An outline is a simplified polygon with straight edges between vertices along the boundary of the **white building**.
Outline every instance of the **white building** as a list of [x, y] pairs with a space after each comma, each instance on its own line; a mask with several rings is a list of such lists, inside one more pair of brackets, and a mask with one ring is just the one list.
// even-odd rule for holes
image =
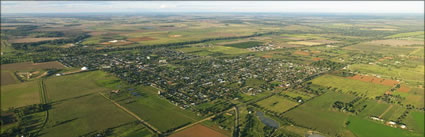
[[391, 125], [395, 125], [396, 123], [392, 121], [389, 121], [388, 124]]
[[84, 71], [89, 69], [86, 67], [82, 67], [81, 70]]

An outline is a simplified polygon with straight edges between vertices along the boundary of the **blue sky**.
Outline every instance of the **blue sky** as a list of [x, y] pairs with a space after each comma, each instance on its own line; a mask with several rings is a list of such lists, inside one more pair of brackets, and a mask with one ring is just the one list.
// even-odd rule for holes
[[27, 1], [23, 2], [17, 1], [1, 1], [1, 13], [68, 13], [91, 12], [315, 12], [338, 13], [424, 13], [424, 1], [297, 1], [226, 1], [90, 1], [76, 1], [72, 2], [62, 1]]

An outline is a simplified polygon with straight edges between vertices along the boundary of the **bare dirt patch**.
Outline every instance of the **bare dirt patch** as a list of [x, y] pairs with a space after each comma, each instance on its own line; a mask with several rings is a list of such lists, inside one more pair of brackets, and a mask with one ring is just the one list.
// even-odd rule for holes
[[207, 127], [200, 124], [198, 124], [194, 126], [180, 132], [171, 135], [168, 137], [227, 137], [227, 136], [221, 133], [211, 129]]
[[177, 37], [181, 37], [183, 35], [169, 35], [169, 37], [176, 38]]
[[288, 44], [294, 44], [298, 45], [311, 46], [320, 45], [324, 43], [315, 42], [311, 41], [296, 41], [294, 42], [288, 42]]
[[318, 53], [321, 53], [321, 51], [311, 51], [311, 53], [316, 53], [314, 54]]
[[261, 57], [268, 58], [272, 58], [272, 55], [264, 55]]
[[408, 93], [410, 90], [410, 88], [404, 85], [400, 85], [400, 87], [397, 91]]
[[322, 58], [314, 57], [316, 58], [312, 58], [312, 60], [317, 61], [322, 60]]
[[379, 61], [382, 62], [380, 61], [388, 60], [392, 60], [394, 58], [390, 57], [384, 57], [380, 59], [377, 60]]
[[301, 51], [295, 51], [294, 54], [306, 56], [309, 56], [311, 54], [309, 52]]
[[156, 38], [146, 37], [147, 36], [143, 37], [139, 37], [133, 38], [128, 38], [127, 40], [135, 42], [144, 41], [156, 40]]
[[394, 80], [378, 78], [373, 76], [357, 75], [351, 77], [347, 77], [351, 79], [360, 80], [365, 82], [369, 82], [377, 84], [385, 85], [389, 86], [393, 86], [399, 83], [398, 81]]
[[2, 85], [15, 84], [19, 82], [14, 78], [12, 74], [8, 72], [1, 72], [1, 79], [0, 83], [1, 82], [0, 84]]

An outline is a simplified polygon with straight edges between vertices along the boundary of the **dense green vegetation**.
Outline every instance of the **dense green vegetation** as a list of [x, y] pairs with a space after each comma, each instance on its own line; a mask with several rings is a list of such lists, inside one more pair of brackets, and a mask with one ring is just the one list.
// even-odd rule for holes
[[239, 48], [249, 48], [253, 47], [260, 46], [264, 43], [261, 42], [253, 41], [248, 41], [250, 42], [245, 42], [230, 44], [222, 45], [225, 46]]

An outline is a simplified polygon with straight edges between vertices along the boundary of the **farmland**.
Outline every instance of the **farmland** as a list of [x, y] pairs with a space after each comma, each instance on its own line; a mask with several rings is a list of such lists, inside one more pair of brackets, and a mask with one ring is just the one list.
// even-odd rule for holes
[[355, 80], [342, 77], [335, 76], [329, 75], [325, 75], [318, 78], [312, 80], [312, 83], [318, 85], [325, 87], [337, 88], [335, 89], [340, 90], [344, 92], [356, 92], [356, 93], [364, 95], [370, 98], [374, 98], [374, 97], [382, 95], [392, 87], [388, 86], [376, 84], [359, 80]]
[[350, 66], [350, 69], [359, 71], [363, 73], [370, 74], [374, 74], [381, 75], [388, 78], [393, 77], [399, 78], [406, 81], [410, 83], [421, 82], [425, 81], [424, 80], [423, 78], [424, 74], [424, 66], [418, 66], [414, 68], [408, 67], [398, 68], [384, 67], [376, 65], [362, 64], [356, 64]]
[[[140, 13], [127, 13], [53, 14], [12, 14], [2, 17], [1, 30], [1, 136], [32, 136], [55, 137], [79, 136], [156, 137], [196, 137], [201, 136], [228, 137], [301, 137], [305, 136], [350, 137], [424, 136], [424, 96], [424, 25], [422, 16], [406, 14], [400, 15], [339, 14], [233, 13]], [[167, 5], [161, 5], [159, 10], [178, 8]]]
[[[75, 74], [47, 79], [45, 83], [49, 100], [52, 101], [52, 108], [49, 112], [49, 119], [47, 123], [47, 129], [43, 131], [44, 136], [67, 136], [73, 134], [82, 135], [100, 131], [110, 127], [114, 127], [128, 122], [135, 121], [130, 115], [123, 111], [101, 96], [97, 92], [104, 91], [113, 86], [115, 78], [103, 72], [97, 71], [90, 72]], [[75, 109], [69, 110], [69, 108], [74, 106], [75, 104], [79, 104]], [[108, 115], [113, 114], [115, 115]]]
[[[152, 87], [142, 87], [136, 89], [133, 91], [125, 93], [116, 97], [112, 96], [112, 98], [125, 107], [132, 111], [143, 119], [147, 121], [157, 128], [162, 131], [166, 131], [170, 129], [196, 121], [199, 117], [192, 113], [175, 106], [163, 98], [159, 98], [156, 94], [158, 90]], [[162, 117], [175, 117], [172, 119], [165, 119]], [[141, 96], [135, 96], [130, 93], [136, 93]], [[130, 97], [126, 96], [129, 95]]]
[[[51, 78], [46, 80], [46, 89], [50, 92], [48, 93], [50, 101], [54, 102], [73, 98], [77, 98], [83, 96], [94, 93], [109, 90], [104, 86], [110, 86], [110, 88], [116, 88], [112, 85], [118, 80], [112, 76], [102, 72], [98, 71], [93, 71], [95, 72], [90, 72], [65, 76]], [[50, 91], [55, 91], [51, 93]], [[59, 85], [61, 86], [54, 86]]]
[[183, 131], [176, 133], [170, 136], [171, 137], [197, 137], [201, 136], [208, 137], [225, 137], [227, 136], [220, 133], [202, 125], [196, 125], [192, 127]]
[[36, 63], [27, 62], [21, 63], [8, 64], [2, 65], [0, 66], [2, 71], [1, 74], [1, 81], [2, 85], [5, 85], [19, 83], [20, 81], [16, 75], [14, 74], [18, 71], [22, 72], [39, 71], [40, 71], [48, 69], [61, 69], [65, 67], [60, 63], [56, 61], [52, 62]]
[[[83, 135], [92, 132], [100, 131], [106, 129], [110, 127], [115, 127], [128, 122], [134, 121], [136, 120], [123, 111], [119, 109], [109, 101], [105, 99], [101, 96], [97, 94], [94, 94], [82, 97], [61, 102], [53, 105], [53, 109], [49, 112], [49, 120], [47, 124], [47, 129], [43, 130], [43, 136], [58, 136], [79, 135]], [[68, 109], [76, 104], [81, 104], [72, 110]], [[53, 89], [48, 92], [55, 92]]]
[[341, 112], [336, 112], [330, 109], [333, 102], [337, 100], [342, 101], [351, 101], [354, 97], [350, 95], [341, 93], [330, 92], [315, 98], [308, 102], [303, 104], [296, 108], [284, 114], [283, 116], [288, 118], [294, 121], [301, 126], [311, 128], [322, 132], [329, 135], [334, 136], [340, 134], [345, 130], [343, 126], [348, 117], [348, 115]]
[[414, 111], [410, 113], [407, 118], [405, 122], [411, 126], [414, 130], [420, 132], [418, 133], [423, 133], [424, 131], [424, 123], [421, 121], [424, 121], [424, 112], [422, 112]]
[[11, 85], [1, 86], [1, 106], [2, 110], [6, 110], [10, 108], [11, 107], [15, 107], [13, 108], [20, 107], [35, 104], [39, 104], [40, 102], [40, 82], [38, 81], [30, 81], [32, 82], [28, 82], [16, 84]]
[[374, 121], [359, 118], [351, 116], [350, 115], [349, 119], [350, 123], [348, 127], [355, 135], [365, 137], [384, 136], [390, 137], [409, 136], [420, 136], [420, 134], [416, 133], [412, 133], [408, 131], [400, 129], [401, 128], [393, 128]]
[[261, 101], [257, 103], [260, 106], [272, 111], [280, 113], [284, 112], [297, 105], [299, 104], [295, 102], [284, 98], [284, 97], [277, 96], [273, 96], [269, 98]]

